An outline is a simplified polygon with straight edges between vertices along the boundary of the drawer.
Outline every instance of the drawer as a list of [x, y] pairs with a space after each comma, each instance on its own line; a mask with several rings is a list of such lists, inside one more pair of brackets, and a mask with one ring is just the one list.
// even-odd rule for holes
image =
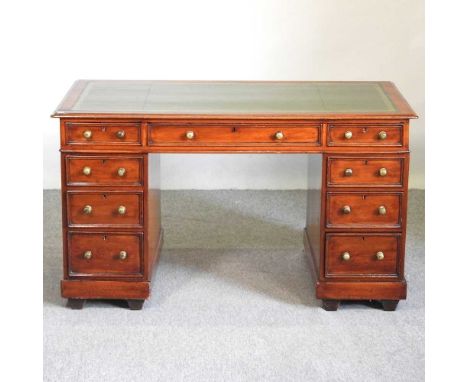
[[401, 227], [401, 214], [402, 194], [398, 193], [327, 193], [327, 197], [326, 224], [328, 228], [397, 228]]
[[64, 131], [66, 144], [77, 145], [141, 145], [142, 141], [141, 136], [141, 129], [139, 123], [124, 123], [116, 122], [108, 123], [78, 122], [66, 122]]
[[149, 123], [149, 145], [169, 145], [173, 144], [202, 145], [257, 144], [305, 144], [320, 145], [320, 124], [316, 123], [297, 125], [278, 124], [273, 126], [257, 126], [241, 124], [197, 125], [162, 125]]
[[328, 157], [327, 180], [328, 186], [382, 186], [399, 187], [403, 186], [403, 180], [404, 158], [385, 158], [381, 157], [377, 158], [356, 158]]
[[325, 277], [371, 276], [397, 277], [398, 273], [400, 258], [400, 235], [388, 235], [382, 234], [378, 235], [360, 234], [326, 234], [325, 257]]
[[143, 183], [143, 156], [75, 156], [69, 155], [65, 157], [66, 167], [67, 185], [84, 185], [89, 186], [93, 185], [97, 186], [114, 185], [141, 186]]
[[70, 276], [85, 276], [104, 277], [108, 276], [117, 277], [142, 276], [142, 261], [141, 257], [143, 253], [143, 233], [92, 233], [70, 232], [68, 235], [68, 268]]
[[327, 135], [327, 146], [380, 146], [384, 147], [399, 146], [403, 146], [403, 123], [362, 123], [352, 124], [344, 122], [333, 122], [328, 124]]
[[143, 197], [142, 193], [115, 192], [81, 192], [69, 191], [67, 194], [67, 206], [68, 226], [72, 227], [77, 226], [104, 226], [127, 227], [143, 227]]

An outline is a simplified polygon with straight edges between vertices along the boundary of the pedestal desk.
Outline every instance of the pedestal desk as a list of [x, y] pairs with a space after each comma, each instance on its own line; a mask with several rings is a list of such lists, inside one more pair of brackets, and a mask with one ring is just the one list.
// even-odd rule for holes
[[320, 155], [322, 159], [322, 174], [309, 173], [309, 177], [321, 176], [320, 199], [315, 191], [308, 194], [304, 244], [315, 282], [315, 292], [326, 310], [337, 310], [340, 300], [381, 300], [384, 310], [395, 310], [399, 300], [407, 298], [404, 270], [409, 155], [409, 119], [418, 117], [391, 82], [214, 82], [180, 81], [96, 81], [80, 80], [75, 83], [52, 116], [60, 119], [62, 180], [63, 241], [63, 278], [60, 291], [72, 308], [81, 308], [85, 299], [125, 299], [131, 309], [140, 309], [150, 294], [150, 281], [161, 251], [162, 241], [159, 188], [159, 159], [149, 162], [148, 154], [173, 153], [301, 153]]

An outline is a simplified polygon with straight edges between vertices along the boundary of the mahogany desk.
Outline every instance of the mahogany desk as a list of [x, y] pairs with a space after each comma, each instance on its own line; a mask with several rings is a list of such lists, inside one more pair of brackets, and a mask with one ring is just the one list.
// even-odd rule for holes
[[60, 289], [72, 308], [81, 308], [86, 299], [127, 299], [130, 309], [141, 309], [145, 299], [149, 297], [151, 276], [157, 264], [162, 244], [159, 190], [149, 188], [149, 177], [159, 177], [159, 160], [152, 169], [147, 155], [165, 153], [303, 153], [322, 155], [321, 198], [315, 200], [313, 191], [308, 193], [306, 226], [304, 233], [304, 245], [316, 283], [316, 294], [326, 310], [337, 310], [340, 300], [381, 300], [385, 310], [395, 310], [399, 300], [407, 298], [404, 270], [409, 156], [409, 119], [418, 117], [391, 82], [205, 82], [183, 81], [77, 81], [52, 116], [60, 119], [61, 143], [63, 231], [63, 278]]

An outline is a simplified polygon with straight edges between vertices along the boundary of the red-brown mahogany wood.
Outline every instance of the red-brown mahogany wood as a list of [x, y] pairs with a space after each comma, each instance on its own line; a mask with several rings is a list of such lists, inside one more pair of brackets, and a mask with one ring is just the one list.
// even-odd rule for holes
[[344, 279], [362, 276], [371, 276], [374, 280], [377, 278], [397, 278], [399, 275], [399, 269], [400, 235], [382, 234], [343, 234], [329, 233], [326, 235], [325, 254], [325, 272], [327, 277]]
[[[294, 153], [317, 154], [323, 158], [320, 191], [312, 190], [314, 182], [309, 182], [304, 243], [316, 284], [316, 297], [322, 299], [325, 310], [337, 310], [340, 300], [381, 300], [384, 310], [395, 310], [399, 300], [406, 298], [406, 283], [404, 273], [409, 155], [409, 118], [414, 118], [415, 114], [391, 82], [380, 84], [398, 111], [394, 113], [354, 113], [251, 115], [175, 114], [115, 113], [109, 114], [97, 112], [74, 113], [70, 110], [82, 94], [88, 81], [78, 81], [54, 117], [60, 117], [62, 180], [63, 263], [62, 296], [70, 299], [69, 304], [72, 308], [81, 308], [85, 299], [126, 299], [130, 309], [140, 309], [150, 293], [150, 281], [158, 262], [162, 244], [160, 197], [160, 153]], [[316, 175], [310, 165], [308, 176], [311, 181]], [[155, 154], [155, 160], [149, 161], [148, 154]], [[346, 251], [350, 259], [342, 258]]]

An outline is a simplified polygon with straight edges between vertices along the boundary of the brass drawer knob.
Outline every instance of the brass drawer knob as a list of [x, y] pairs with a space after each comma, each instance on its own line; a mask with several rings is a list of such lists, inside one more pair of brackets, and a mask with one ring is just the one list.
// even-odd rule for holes
[[344, 134], [345, 139], [349, 139], [348, 140], [352, 138], [353, 134], [351, 131], [346, 131]]
[[385, 177], [387, 174], [388, 173], [386, 168], [382, 167], [384, 168], [380, 168], [379, 170], [379, 174], [381, 177]]
[[84, 168], [83, 166], [82, 172], [84, 175], [89, 176], [91, 173], [91, 168], [89, 166], [85, 166]]
[[377, 261], [378, 260], [380, 261], [384, 259], [384, 257], [385, 257], [383, 252], [382, 251], [378, 251], [376, 254]]
[[83, 255], [84, 258], [88, 260], [91, 259], [92, 255], [92, 253], [89, 249], [88, 251], [85, 251]]
[[344, 252], [341, 257], [343, 259], [341, 260], [348, 261], [349, 261], [351, 257], [349, 252]]
[[127, 252], [125, 251], [120, 251], [119, 256], [119, 257], [121, 260], [125, 260], [127, 257]]
[[350, 168], [346, 168], [348, 169], [345, 169], [344, 174], [347, 178], [348, 177], [352, 176], [353, 172], [354, 171]]
[[123, 139], [125, 136], [125, 132], [124, 130], [120, 130], [116, 132], [116, 136], [120, 139]]
[[88, 215], [92, 213], [92, 206], [90, 205], [85, 205], [83, 208], [83, 213]]
[[387, 137], [387, 133], [384, 131], [380, 131], [378, 135], [379, 139], [381, 140], [385, 140]]
[[350, 214], [351, 212], [351, 207], [349, 205], [345, 205], [342, 209], [343, 213], [346, 214]]
[[379, 206], [378, 211], [379, 215], [386, 215], [387, 211], [385, 206]]
[[126, 169], [122, 167], [120, 168], [119, 168], [117, 172], [118, 174], [118, 176], [123, 177], [126, 173]]
[[126, 211], [126, 207], [124, 206], [119, 206], [118, 209], [118, 214], [121, 215], [125, 215]]
[[190, 139], [194, 139], [195, 135], [196, 134], [192, 131], [187, 131], [185, 135], [187, 139], [192, 140]]
[[280, 140], [282, 140], [284, 137], [284, 135], [282, 131], [279, 131], [275, 133], [275, 139]]
[[85, 130], [83, 133], [83, 137], [86, 139], [90, 139], [92, 136], [92, 131], [90, 130]]

